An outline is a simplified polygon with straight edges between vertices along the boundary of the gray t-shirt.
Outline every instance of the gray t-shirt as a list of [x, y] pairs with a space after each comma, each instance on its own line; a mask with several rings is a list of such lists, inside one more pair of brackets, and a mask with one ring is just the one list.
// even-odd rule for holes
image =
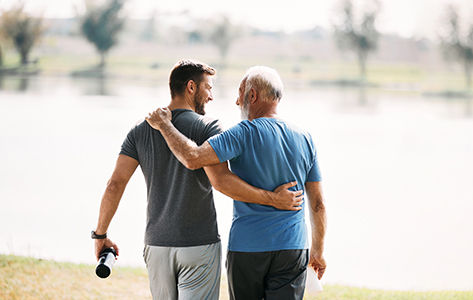
[[[155, 246], [180, 247], [194, 246], [214, 243], [220, 240], [217, 227], [216, 214], [213, 199], [212, 188], [203, 168], [192, 171], [183, 166], [171, 152], [160, 132], [152, 128], [145, 120], [130, 131], [122, 145], [120, 153], [131, 157], [138, 161], [144, 175], [147, 187], [147, 220], [145, 236], [145, 244]], [[222, 127], [218, 121], [200, 115], [190, 110], [178, 109], [172, 111], [172, 123], [180, 132], [200, 145], [212, 136], [222, 132]]]

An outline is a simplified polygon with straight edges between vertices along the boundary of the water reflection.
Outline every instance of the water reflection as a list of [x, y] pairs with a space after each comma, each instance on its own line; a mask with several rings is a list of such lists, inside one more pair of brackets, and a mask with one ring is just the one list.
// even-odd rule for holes
[[0, 75], [0, 90], [12, 91], [21, 92], [25, 92], [29, 90], [30, 88], [30, 76], [14, 76]]
[[25, 76], [23, 78], [22, 76], [19, 80], [17, 91], [22, 92], [27, 91], [29, 86], [29, 77]]
[[336, 97], [336, 103], [337, 109], [341, 112], [348, 112], [371, 113], [375, 113], [379, 104], [380, 98], [377, 94], [377, 90], [365, 87], [348, 88], [346, 87], [339, 87], [338, 89], [343, 97]]
[[469, 98], [465, 99], [465, 117], [470, 118], [473, 116], [473, 98]]
[[108, 81], [105, 77], [101, 76], [96, 78], [90, 79], [84, 78], [86, 79], [81, 80], [81, 87], [82, 91], [81, 94], [83, 95], [96, 96], [110, 96], [115, 94], [109, 89]]
[[368, 102], [367, 103], [366, 87], [362, 86], [363, 87], [359, 87], [358, 92], [358, 104], [361, 106], [367, 106]]

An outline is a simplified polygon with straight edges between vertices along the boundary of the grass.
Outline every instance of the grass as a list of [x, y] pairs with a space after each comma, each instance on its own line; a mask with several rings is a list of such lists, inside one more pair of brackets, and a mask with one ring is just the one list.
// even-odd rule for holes
[[[143, 268], [115, 267], [110, 278], [100, 280], [94, 273], [94, 265], [63, 263], [47, 260], [9, 255], [0, 255], [0, 299], [4, 300], [17, 299], [151, 299], [148, 284], [147, 271]], [[469, 292], [446, 291], [432, 292], [388, 291], [359, 288], [335, 285], [326, 285], [322, 293], [316, 296], [306, 295], [304, 299], [309, 300], [378, 300], [411, 300], [415, 299], [442, 300], [450, 299], [461, 300], [473, 299], [473, 291]], [[222, 279], [220, 299], [228, 299], [226, 281]]]
[[123, 299], [150, 299], [146, 270], [139, 268], [117, 268], [109, 279], [101, 280], [94, 273], [94, 267], [89, 265], [66, 263], [62, 263], [32, 258], [0, 255], [0, 299]]

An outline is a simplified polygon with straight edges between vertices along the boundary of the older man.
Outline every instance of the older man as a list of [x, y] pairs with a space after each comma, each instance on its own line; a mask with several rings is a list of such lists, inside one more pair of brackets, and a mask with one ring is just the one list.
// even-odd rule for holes
[[[272, 193], [251, 186], [229, 171], [226, 163], [218, 164], [194, 171], [188, 170], [176, 159], [167, 146], [161, 134], [143, 121], [129, 132], [124, 142], [113, 173], [102, 199], [97, 229], [92, 232], [97, 257], [104, 248], [113, 247], [118, 251], [118, 247], [107, 236], [106, 232], [117, 208], [128, 181], [139, 164], [146, 180], [148, 201], [144, 256], [149, 275], [151, 291], [154, 299], [218, 299], [220, 279], [220, 240], [217, 229], [216, 216], [210, 182], [227, 195], [235, 199], [296, 211], [300, 209], [302, 191], [296, 192], [285, 190], [296, 183], [285, 184]], [[171, 72], [169, 82], [171, 97], [169, 108], [172, 112], [173, 124], [188, 137], [201, 144], [210, 137], [222, 131], [216, 120], [204, 117], [206, 103], [212, 100], [212, 80], [215, 70], [207, 65], [189, 60], [184, 60], [177, 63]]]
[[275, 208], [257, 204], [234, 201], [234, 215], [228, 245], [227, 264], [230, 298], [246, 300], [251, 299], [303, 299], [307, 264], [312, 265], [320, 280], [326, 268], [323, 251], [326, 217], [320, 183], [320, 177], [315, 148], [311, 136], [306, 132], [290, 125], [277, 116], [277, 107], [282, 95], [283, 86], [280, 78], [276, 71], [267, 67], [253, 67], [248, 70], [241, 83], [236, 104], [240, 107], [243, 121], [225, 132], [211, 138], [200, 146], [185, 138], [170, 122], [171, 116], [168, 109], [159, 109], [149, 115], [147, 121], [154, 128], [160, 130], [168, 145], [179, 160], [188, 168], [194, 169], [229, 160], [232, 171], [247, 182], [262, 189], [271, 190], [280, 184], [288, 181], [297, 180], [299, 189], [305, 188], [306, 197], [309, 199], [312, 230], [312, 242], [309, 256], [304, 211], [282, 211]]

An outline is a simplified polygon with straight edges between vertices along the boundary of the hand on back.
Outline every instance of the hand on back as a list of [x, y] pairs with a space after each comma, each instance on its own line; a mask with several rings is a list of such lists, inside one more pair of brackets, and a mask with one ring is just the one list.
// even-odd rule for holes
[[279, 186], [273, 192], [275, 195], [271, 205], [276, 208], [283, 210], [288, 210], [297, 211], [302, 209], [303, 197], [303, 190], [292, 191], [288, 189], [297, 185], [297, 181], [293, 181]]

